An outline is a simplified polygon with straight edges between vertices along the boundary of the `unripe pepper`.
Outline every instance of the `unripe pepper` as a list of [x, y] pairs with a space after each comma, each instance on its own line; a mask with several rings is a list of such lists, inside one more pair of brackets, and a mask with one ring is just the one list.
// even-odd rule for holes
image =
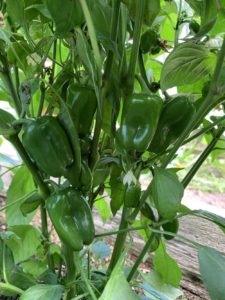
[[191, 101], [187, 97], [183, 96], [179, 96], [164, 104], [162, 111], [154, 137], [149, 147], [148, 150], [157, 154], [162, 152], [166, 150], [169, 146], [177, 140], [182, 133], [185, 128], [192, 117], [196, 110], [194, 106]]
[[150, 29], [148, 30], [142, 34], [141, 39], [140, 46], [140, 50], [141, 48], [142, 53], [146, 54], [147, 53], [155, 54], [160, 52], [161, 48], [160, 47], [160, 42], [158, 33], [154, 30], [152, 29]]
[[120, 128], [118, 130], [116, 136], [118, 147], [122, 151], [131, 151], [144, 152], [148, 147], [154, 135], [155, 131], [157, 127], [158, 121], [160, 115], [161, 109], [163, 103], [161, 98], [157, 95], [141, 94], [134, 94], [127, 98], [124, 103]]
[[131, 183], [131, 184], [126, 186], [124, 198], [124, 203], [126, 207], [131, 208], [136, 208], [138, 206], [140, 198], [141, 192], [141, 188], [139, 183], [133, 184], [135, 183]]
[[[179, 227], [179, 223], [178, 219], [175, 219], [162, 225], [163, 230], [167, 231], [168, 232], [172, 232], [170, 233], [176, 234], [178, 231]], [[164, 236], [166, 240], [170, 240], [174, 238], [174, 236], [173, 235], [165, 234], [164, 235]]]
[[63, 190], [58, 192], [47, 199], [46, 206], [51, 220], [55, 229], [61, 240], [75, 251], [80, 251], [84, 245], [89, 245], [93, 241], [95, 234], [94, 224], [93, 222], [92, 213], [88, 204], [83, 196], [77, 191], [71, 188], [67, 188]]
[[37, 165], [39, 169], [43, 171], [50, 176], [57, 177], [63, 176], [67, 178], [72, 181], [71, 177], [75, 176], [79, 177], [79, 174], [75, 174], [75, 169], [73, 165], [74, 161], [73, 153], [71, 147], [69, 140], [64, 130], [56, 118], [51, 116], [45, 116], [39, 118], [35, 120], [31, 120], [29, 123], [24, 125], [24, 133], [22, 139], [23, 144], [27, 152]]
[[95, 93], [93, 89], [87, 86], [80, 86], [75, 84], [71, 84], [68, 88], [67, 95], [67, 104], [71, 111], [72, 116], [74, 119], [78, 132], [81, 136], [85, 136], [89, 134], [91, 130], [92, 121], [97, 107], [97, 99]]

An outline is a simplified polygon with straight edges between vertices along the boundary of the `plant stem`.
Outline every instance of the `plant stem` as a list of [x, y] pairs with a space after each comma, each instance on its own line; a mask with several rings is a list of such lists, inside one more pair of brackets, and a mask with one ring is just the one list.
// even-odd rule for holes
[[[112, 42], [116, 42], [117, 36], [118, 26], [119, 20], [120, 4], [120, 0], [113, 0], [113, 10], [112, 14], [111, 31], [110, 38]], [[113, 62], [114, 53], [115, 52], [110, 49], [109, 49], [105, 65], [105, 69], [103, 77], [104, 81], [106, 81], [109, 79]]]
[[216, 144], [223, 133], [225, 129], [224, 127], [222, 127], [218, 129], [217, 132], [215, 136], [206, 148], [202, 153], [198, 159], [194, 164], [190, 170], [187, 174], [182, 181], [184, 188], [186, 188], [201, 166], [213, 150]]
[[[111, 259], [107, 271], [110, 275], [113, 270], [122, 252], [124, 245], [126, 239], [127, 231], [124, 231], [118, 234], [115, 242]], [[119, 229], [119, 231], [127, 229], [128, 225], [127, 218], [127, 209], [124, 205], [123, 208], [120, 224]]]
[[135, 263], [132, 268], [129, 274], [128, 275], [127, 280], [129, 283], [132, 279], [138, 268], [144, 257], [149, 249], [149, 248], [155, 237], [155, 235], [153, 232], [150, 237], [142, 250], [135, 262]]
[[195, 139], [203, 134], [208, 132], [212, 129], [217, 125], [218, 125], [225, 120], [225, 115], [223, 116], [205, 128], [204, 128], [195, 134], [184, 141], [182, 145], [184, 145]]
[[211, 82], [210, 86], [209, 91], [204, 101], [192, 118], [178, 139], [175, 143], [174, 146], [166, 157], [162, 163], [162, 168], [166, 168], [166, 167], [170, 162], [172, 160], [178, 149], [182, 144], [185, 139], [188, 135], [199, 122], [199, 120], [202, 120], [207, 112], [208, 111], [208, 107], [211, 103], [215, 92], [217, 87], [219, 76], [220, 76], [225, 56], [225, 36], [223, 42], [223, 43], [217, 59], [217, 63], [214, 72]]
[[42, 195], [43, 199], [47, 199], [50, 194], [50, 191], [47, 185], [43, 180], [36, 167], [31, 160], [27, 153], [18, 137], [19, 136], [14, 136], [14, 137], [10, 139], [10, 141], [13, 145], [28, 168], [32, 175], [34, 179], [34, 180], [39, 187]]
[[100, 53], [97, 41], [94, 25], [92, 20], [88, 6], [86, 0], [79, 0], [81, 6], [84, 14], [88, 29], [89, 33], [89, 35], [93, 50], [95, 59], [99, 74], [97, 75], [100, 77], [101, 66], [102, 62]]
[[1, 58], [0, 59], [4, 65], [4, 72], [3, 71], [2, 76], [7, 86], [8, 90], [10, 93], [15, 106], [16, 111], [18, 115], [19, 117], [22, 111], [21, 103], [17, 92], [14, 86], [11, 74], [9, 68], [6, 64], [4, 64], [4, 60], [3, 62]]
[[129, 232], [134, 231], [142, 230], [148, 227], [148, 225], [142, 225], [144, 226], [139, 226], [135, 227], [127, 228], [124, 229], [111, 231], [95, 235], [95, 238], [104, 237], [117, 234], [125, 232]]
[[141, 51], [140, 49], [139, 52], [138, 57], [139, 65], [141, 76], [143, 79], [146, 85], [151, 92], [152, 92], [151, 90], [151, 86], [149, 82], [147, 77], [145, 68], [143, 58]]
[[10, 292], [15, 293], [19, 295], [23, 294], [24, 292], [23, 290], [15, 286], [8, 283], [6, 283], [0, 282], [0, 289]]
[[[46, 200], [50, 194], [50, 191], [48, 186], [43, 180], [36, 167], [31, 160], [27, 153], [18, 137], [19, 136], [13, 136], [10, 140], [10, 141], [13, 145], [19, 154], [21, 158], [31, 173], [34, 179], [40, 190], [42, 198]], [[48, 251], [49, 249], [49, 243], [48, 245], [49, 238], [47, 220], [46, 212], [45, 207], [41, 207], [41, 217], [43, 222], [42, 225], [42, 232], [46, 240], [46, 247]], [[53, 270], [54, 270], [54, 264], [52, 256], [48, 254], [47, 256], [49, 268]]]
[[145, 0], [138, 0], [140, 1], [136, 1], [136, 12], [134, 30], [133, 38], [133, 42], [130, 59], [128, 71], [127, 76], [127, 87], [125, 91], [125, 95], [129, 95], [132, 93], [133, 89], [135, 73], [136, 65], [138, 57], [140, 41], [142, 24], [144, 12], [145, 4]]

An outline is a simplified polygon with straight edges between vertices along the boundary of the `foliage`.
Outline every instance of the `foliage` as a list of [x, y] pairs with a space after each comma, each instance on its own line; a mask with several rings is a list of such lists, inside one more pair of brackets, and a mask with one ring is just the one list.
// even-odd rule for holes
[[[225, 219], [205, 211], [193, 211], [182, 205], [183, 193], [199, 169], [209, 156], [213, 159], [224, 151], [225, 109], [224, 63], [225, 53], [225, 39], [223, 30], [225, 17], [225, 1], [207, 0], [95, 0], [53, 0], [0, 0], [0, 97], [11, 106], [14, 116], [0, 108], [0, 134], [14, 146], [24, 163], [18, 167], [6, 156], [0, 158], [9, 163], [14, 176], [8, 191], [5, 210], [7, 229], [0, 234], [0, 294], [7, 296], [19, 296], [21, 300], [38, 299], [74, 299], [175, 299], [183, 294], [179, 289], [182, 273], [177, 263], [166, 251], [166, 241], [175, 237], [185, 241], [179, 234], [179, 219], [186, 215], [192, 215], [209, 220], [217, 225], [225, 232]], [[200, 270], [205, 287], [212, 299], [224, 300], [224, 256], [214, 249], [189, 241], [198, 250]], [[131, 268], [125, 268], [126, 259], [132, 242], [125, 244], [136, 230], [146, 243]], [[192, 141], [197, 142], [199, 137], [205, 137], [206, 145], [190, 168], [185, 163], [186, 148], [179, 148]], [[122, 212], [119, 227], [112, 231], [96, 233], [94, 229], [96, 208], [105, 224], [111, 217]], [[138, 269], [145, 256], [152, 258], [154, 270], [146, 275]], [[116, 240], [112, 250], [101, 240], [110, 235], [116, 235]], [[60, 246], [52, 242], [50, 228], [52, 223], [61, 241]], [[39, 210], [41, 217], [41, 228], [37, 228], [30, 223]], [[141, 188], [141, 177], [147, 174], [149, 181], [147, 189]], [[178, 161], [183, 162], [181, 173], [177, 165]], [[105, 270], [106, 259], [110, 263]], [[93, 265], [93, 259], [100, 263]]]

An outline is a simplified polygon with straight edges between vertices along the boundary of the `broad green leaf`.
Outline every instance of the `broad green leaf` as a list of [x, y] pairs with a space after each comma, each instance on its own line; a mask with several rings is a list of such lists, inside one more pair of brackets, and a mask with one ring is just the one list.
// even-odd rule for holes
[[113, 215], [117, 214], [116, 213], [120, 208], [123, 203], [124, 199], [124, 191], [125, 187], [122, 181], [121, 174], [122, 170], [120, 166], [114, 165], [112, 165], [110, 181], [111, 193], [111, 199], [110, 204]]
[[200, 37], [204, 35], [210, 31], [210, 30], [214, 25], [216, 21], [217, 17], [217, 1], [215, 0], [204, 0], [202, 4], [201, 17], [201, 25], [200, 30], [197, 34], [196, 37]]
[[141, 275], [143, 279], [143, 284], [141, 284], [141, 286], [144, 290], [145, 294], [152, 300], [175, 300], [179, 297], [183, 295], [182, 291], [168, 284], [164, 283], [161, 277], [157, 272], [153, 271], [151, 273], [145, 274], [142, 273]]
[[32, 287], [25, 291], [20, 298], [20, 300], [60, 300], [63, 292], [63, 287], [59, 285], [48, 285], [40, 284]]
[[64, 0], [63, 2], [60, 0], [44, 0], [44, 4], [45, 4], [55, 24], [56, 28], [56, 33], [61, 34], [67, 33], [75, 27], [81, 25], [84, 21], [83, 13], [81, 8], [80, 5], [79, 1]]
[[183, 186], [179, 181], [176, 175], [169, 172], [169, 171], [159, 168], [155, 168], [154, 175], [151, 185], [151, 196], [154, 202], [160, 216], [165, 219], [173, 219], [178, 211], [180, 206], [183, 195], [184, 190]]
[[160, 274], [162, 279], [164, 283], [169, 284], [174, 287], [178, 288], [182, 277], [181, 269], [179, 267], [177, 263], [172, 257], [168, 255], [166, 251], [166, 247], [165, 243], [161, 242], [160, 245], [156, 251], [154, 256], [153, 258], [153, 262], [154, 270]]
[[210, 296], [212, 300], [222, 300], [224, 299], [225, 291], [225, 258], [222, 254], [215, 250], [211, 248], [207, 247], [200, 247], [198, 250], [198, 255], [200, 267], [200, 271], [203, 281], [204, 285]]
[[23, 26], [25, 23], [24, 8], [24, 0], [7, 0], [7, 11], [9, 15], [12, 19], [13, 21], [18, 23], [19, 25]]
[[99, 300], [114, 300], [123, 299], [136, 300], [140, 299], [132, 290], [124, 274], [123, 270], [125, 254], [122, 254], [120, 258], [115, 267], [109, 279]]
[[108, 245], [101, 241], [97, 241], [96, 243], [92, 244], [91, 248], [95, 255], [96, 259], [104, 259], [108, 257], [111, 253], [111, 250]]
[[185, 43], [181, 44], [174, 49], [167, 58], [163, 66], [161, 74], [161, 78], [160, 83], [163, 90], [165, 90], [172, 87], [192, 84], [203, 78], [212, 72], [214, 68], [216, 61], [216, 55], [211, 52], [203, 46], [195, 44], [190, 42]]
[[108, 204], [104, 198], [102, 198], [98, 200], [97, 198], [95, 202], [94, 201], [94, 205], [98, 210], [102, 219], [103, 223], [104, 223], [108, 220], [110, 219], [110, 209]]
[[29, 260], [21, 263], [21, 266], [25, 272], [30, 274], [36, 278], [37, 278], [47, 270], [47, 263], [45, 261], [41, 261], [36, 259], [37, 260], [32, 259], [34, 260]]
[[1, 235], [0, 244], [0, 278], [3, 279], [4, 279], [3, 274], [3, 270], [4, 270], [3, 266], [3, 262], [4, 260], [5, 273], [8, 280], [10, 280], [10, 277], [15, 266], [13, 255], [12, 251], [11, 250], [5, 243], [2, 236]]
[[15, 233], [10, 236], [10, 238], [6, 240], [6, 243], [8, 247], [12, 250], [15, 263], [17, 263], [27, 259], [33, 255], [37, 253], [37, 248], [41, 245], [41, 241], [40, 238], [41, 234], [36, 228], [31, 225], [16, 225], [14, 226], [9, 227], [9, 231], [13, 233]]
[[20, 206], [23, 202], [25, 199], [24, 197], [35, 189], [35, 188], [32, 176], [28, 170], [25, 166], [21, 166], [23, 167], [18, 168], [15, 175], [14, 176], [10, 186], [7, 193], [6, 206], [7, 204], [6, 213], [6, 221], [8, 226], [10, 226], [20, 224], [28, 224], [31, 220], [33, 218], [33, 214], [32, 214], [27, 217], [23, 216], [21, 211], [20, 210]]
[[32, 275], [24, 272], [23, 271], [22, 269], [17, 267], [12, 272], [10, 278], [10, 282], [11, 284], [16, 286], [24, 290], [25, 290], [36, 284], [35, 279]]

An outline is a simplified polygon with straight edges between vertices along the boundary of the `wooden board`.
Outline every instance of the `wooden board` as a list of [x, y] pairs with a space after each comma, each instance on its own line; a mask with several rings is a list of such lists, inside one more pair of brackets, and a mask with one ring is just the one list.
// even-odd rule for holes
[[[198, 264], [197, 251], [187, 243], [177, 239], [168, 242], [168, 247], [167, 245], [168, 252], [178, 263], [182, 270], [183, 278], [181, 283], [181, 287], [185, 292], [187, 299], [194, 300], [201, 299], [210, 300], [203, 286], [200, 276]], [[225, 236], [221, 230], [214, 224], [205, 220], [190, 216], [192, 217], [183, 217], [180, 222], [180, 226], [179, 235], [180, 235], [199, 243], [216, 249], [225, 254]], [[103, 225], [102, 222], [97, 215], [95, 219], [97, 233], [114, 230], [117, 230], [120, 216], [118, 215], [109, 222]], [[131, 249], [132, 256], [137, 257], [144, 245], [144, 241], [135, 234], [132, 250]], [[151, 267], [151, 259], [149, 258], [145, 263], [145, 268], [149, 266], [149, 270]], [[114, 237], [110, 236], [107, 240], [112, 244], [114, 240]]]

